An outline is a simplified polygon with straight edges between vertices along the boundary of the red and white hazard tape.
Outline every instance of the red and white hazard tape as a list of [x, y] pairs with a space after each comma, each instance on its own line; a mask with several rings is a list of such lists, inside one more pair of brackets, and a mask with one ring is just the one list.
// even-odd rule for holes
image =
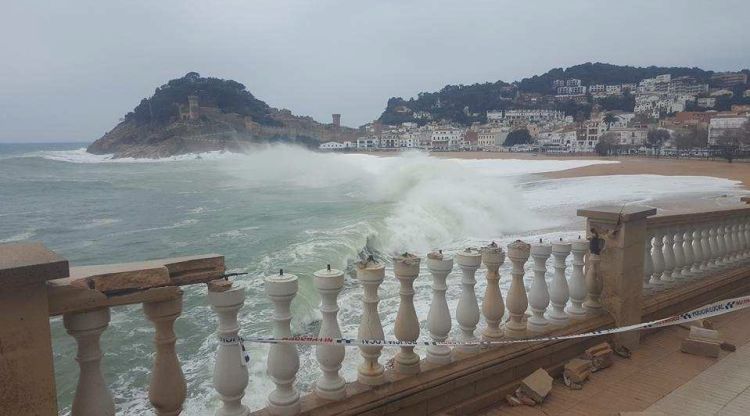
[[537, 342], [572, 339], [590, 337], [640, 330], [665, 327], [720, 315], [750, 307], [750, 295], [721, 301], [709, 304], [685, 313], [653, 321], [621, 327], [568, 335], [485, 341], [480, 340], [468, 342], [447, 341], [443, 342], [429, 341], [401, 341], [393, 339], [376, 340], [343, 338], [324, 338], [308, 336], [298, 336], [281, 338], [265, 337], [219, 337], [220, 342], [235, 344], [243, 341], [257, 343], [287, 344], [324, 345], [362, 346], [439, 346], [480, 345], [485, 346]]

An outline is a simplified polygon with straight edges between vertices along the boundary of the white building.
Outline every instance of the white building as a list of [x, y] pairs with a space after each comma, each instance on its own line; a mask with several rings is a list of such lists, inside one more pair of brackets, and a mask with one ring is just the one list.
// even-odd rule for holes
[[510, 109], [512, 110], [498, 111], [493, 111], [487, 112], [487, 118], [488, 122], [500, 122], [506, 124], [512, 124], [520, 121], [527, 122], [537, 122], [560, 121], [565, 119], [565, 116], [563, 112], [556, 110], [534, 109]]
[[749, 119], [747, 116], [730, 116], [728, 117], [714, 117], [710, 119], [708, 134], [708, 141], [709, 145], [718, 145], [718, 139], [725, 133], [738, 132]]
[[602, 84], [595, 84], [589, 86], [589, 92], [593, 94], [598, 93], [604, 93], [606, 90], [607, 88], [608, 87]]
[[432, 131], [431, 140], [431, 148], [437, 150], [453, 150], [458, 149], [463, 138], [463, 130], [457, 128], [449, 127], [447, 128], [438, 128]]
[[538, 144], [547, 151], [552, 152], [574, 152], [577, 145], [577, 138], [576, 129], [568, 127], [565, 128], [547, 132], [541, 132], [536, 139], [537, 144]]
[[666, 94], [654, 93], [640, 93], [636, 95], [635, 106], [635, 114], [646, 114], [653, 118], [658, 118], [661, 113], [671, 113], [685, 111], [686, 102], [693, 98], [687, 95]]
[[357, 149], [363, 149], [370, 150], [375, 149], [379, 147], [379, 139], [376, 137], [362, 137], [357, 139]]
[[707, 108], [711, 108], [715, 107], [716, 103], [716, 98], [710, 97], [705, 97], [703, 98], [698, 98], [696, 99], [696, 103], [698, 107]]
[[344, 149], [347, 147], [344, 143], [334, 142], [327, 142], [319, 144], [319, 148], [321, 150], [339, 150]]
[[492, 127], [486, 128], [487, 127], [478, 129], [478, 135], [477, 144], [480, 149], [489, 150], [495, 149], [503, 144], [510, 130], [507, 128], [502, 128]]
[[618, 95], [622, 93], [622, 87], [619, 85], [607, 85], [605, 90], [607, 95]]
[[620, 127], [616, 128], [612, 128], [604, 134], [612, 133], [615, 137], [618, 145], [625, 146], [642, 146], [646, 144], [648, 129], [646, 128], [637, 128]]
[[586, 86], [576, 85], [578, 86], [572, 86], [558, 87], [557, 91], [557, 95], [561, 96], [578, 95], [582, 95], [586, 94], [587, 88]]

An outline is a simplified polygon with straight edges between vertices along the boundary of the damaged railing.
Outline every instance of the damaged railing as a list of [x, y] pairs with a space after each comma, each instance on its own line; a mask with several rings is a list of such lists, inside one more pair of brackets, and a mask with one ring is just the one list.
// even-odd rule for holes
[[[392, 259], [393, 273], [400, 285], [400, 300], [393, 334], [385, 334], [378, 310], [378, 291], [386, 276], [385, 265], [371, 258], [356, 265], [356, 277], [363, 287], [362, 313], [357, 336], [361, 341], [394, 339], [404, 342], [420, 340], [420, 320], [414, 305], [414, 284], [424, 264], [432, 279], [432, 297], [427, 320], [428, 337], [435, 343], [427, 347], [424, 361], [414, 351], [414, 345], [401, 345], [393, 361], [392, 378], [380, 360], [383, 345], [361, 345], [357, 381], [364, 389], [348, 390], [347, 381], [339, 374], [344, 358], [344, 344], [316, 345], [315, 350], [321, 372], [312, 392], [321, 404], [339, 402], [372, 387], [444, 366], [488, 351], [488, 346], [476, 343], [536, 336], [552, 331], [564, 334], [568, 326], [609, 312], [620, 327], [641, 319], [641, 298], [604, 299], [629, 291], [621, 285], [641, 284], [647, 295], [685, 281], [703, 278], [722, 269], [738, 266], [750, 257], [750, 208], [653, 217], [654, 209], [609, 209], [579, 211], [587, 220], [588, 239], [528, 243], [518, 240], [507, 245], [506, 250], [493, 243], [479, 249], [469, 248], [453, 253], [435, 251], [422, 258], [406, 253]], [[113, 415], [116, 409], [101, 370], [102, 354], [98, 340], [109, 324], [109, 307], [139, 303], [155, 329], [155, 350], [148, 397], [158, 415], [179, 415], [186, 397], [186, 384], [175, 349], [176, 335], [172, 326], [182, 311], [182, 284], [208, 284], [208, 302], [217, 315], [219, 342], [213, 374], [214, 384], [222, 403], [216, 414], [221, 416], [250, 414], [242, 399], [248, 384], [248, 371], [243, 354], [237, 316], [244, 303], [245, 292], [223, 279], [225, 269], [223, 256], [211, 255], [115, 265], [74, 267], [37, 245], [11, 247], [9, 260], [0, 257], [0, 283], [8, 282], [34, 294], [43, 289], [45, 317], [62, 315], [65, 328], [77, 343], [80, 374], [72, 407], [72, 415]], [[265, 411], [274, 415], [294, 415], [303, 412], [303, 401], [295, 385], [300, 362], [296, 345], [276, 342], [269, 349], [267, 371], [276, 388], [269, 394]], [[341, 339], [338, 317], [338, 297], [344, 286], [344, 272], [328, 267], [313, 274], [313, 283], [321, 298], [322, 322], [318, 338]], [[273, 304], [273, 339], [291, 337], [291, 304], [298, 291], [298, 277], [281, 272], [264, 278], [266, 294]], [[455, 311], [449, 309], [445, 294], [450, 285], [460, 285], [460, 297]], [[0, 314], [4, 334], [21, 333], [24, 327]], [[485, 293], [476, 294], [476, 272], [483, 264], [487, 268]], [[51, 260], [17, 259], [13, 253], [39, 252]], [[45, 387], [5, 378], [0, 373], [0, 382], [14, 382], [26, 390]], [[454, 318], [458, 328], [454, 345], [447, 345]], [[533, 276], [527, 290], [523, 279], [530, 261]], [[460, 271], [460, 281], [450, 282], [447, 278], [456, 266]], [[501, 279], [511, 280], [505, 299], [500, 290]], [[499, 274], [507, 258], [512, 267], [508, 277]], [[8, 289], [0, 289], [0, 300], [11, 299]], [[38, 308], [20, 314], [32, 321]], [[636, 248], [639, 256], [627, 255]], [[0, 302], [0, 313], [7, 306]]]

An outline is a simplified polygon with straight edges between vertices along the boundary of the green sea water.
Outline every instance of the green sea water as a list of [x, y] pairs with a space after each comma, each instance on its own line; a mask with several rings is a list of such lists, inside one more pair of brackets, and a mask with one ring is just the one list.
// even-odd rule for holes
[[[538, 239], [578, 238], [583, 223], [575, 215], [576, 208], [606, 203], [647, 203], [661, 198], [702, 197], [740, 192], [736, 182], [706, 177], [661, 177], [641, 175], [547, 180], [537, 173], [605, 162], [590, 160], [446, 160], [415, 153], [394, 157], [316, 153], [293, 147], [267, 147], [246, 155], [214, 153], [156, 161], [118, 160], [86, 154], [82, 144], [12, 145], [0, 144], [0, 243], [40, 241], [70, 260], [72, 265], [101, 264], [210, 253], [224, 254], [229, 271], [250, 273], [236, 282], [247, 289], [247, 302], [240, 314], [243, 335], [270, 335], [271, 306], [263, 293], [262, 277], [282, 268], [300, 277], [300, 291], [293, 304], [295, 333], [313, 334], [318, 330], [318, 298], [311, 285], [311, 274], [329, 264], [350, 273], [340, 299], [343, 335], [355, 337], [361, 306], [361, 289], [351, 275], [353, 262], [370, 253], [388, 263], [390, 255], [408, 250], [421, 255], [438, 248], [449, 252], [495, 240], [504, 245], [516, 238]], [[153, 354], [153, 329], [139, 305], [112, 308], [112, 321], [102, 338], [104, 375], [115, 397], [118, 414], [137, 415], [148, 413], [147, 388]], [[184, 313], [176, 322], [178, 354], [189, 386], [185, 415], [211, 414], [219, 402], [211, 386], [216, 320], [206, 301], [203, 285], [184, 287]], [[63, 413], [69, 412], [78, 374], [74, 340], [66, 334], [60, 318], [52, 318], [52, 326], [58, 396]], [[265, 374], [266, 345], [249, 345], [251, 375], [245, 401], [253, 410], [264, 406], [265, 397], [274, 386]], [[398, 302], [398, 285], [388, 268], [388, 276], [381, 289], [381, 315], [387, 336], [391, 335]], [[307, 391], [319, 374], [311, 347], [302, 347], [298, 388]], [[424, 269], [416, 285], [415, 303], [424, 328], [430, 299], [430, 277]], [[357, 349], [349, 349], [342, 371], [347, 380], [356, 379]], [[460, 290], [456, 271], [449, 278], [448, 304], [454, 311]], [[484, 293], [483, 270], [479, 270], [477, 292]], [[506, 263], [502, 268], [504, 288], [508, 284]], [[383, 351], [387, 358], [395, 351]]]

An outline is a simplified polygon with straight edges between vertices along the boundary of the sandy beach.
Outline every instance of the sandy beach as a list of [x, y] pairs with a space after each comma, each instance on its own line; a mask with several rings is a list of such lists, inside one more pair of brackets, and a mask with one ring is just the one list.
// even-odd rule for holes
[[663, 159], [635, 157], [566, 156], [552, 155], [539, 155], [527, 153], [479, 152], [435, 152], [432, 156], [445, 158], [480, 159], [550, 159], [559, 160], [582, 159], [612, 160], [620, 163], [593, 165], [560, 171], [550, 172], [541, 175], [550, 178], [562, 178], [591, 176], [648, 174], [670, 176], [708, 176], [740, 181], [744, 188], [750, 189], [750, 164], [743, 162], [737, 162], [729, 163], [725, 161], [674, 159]]

